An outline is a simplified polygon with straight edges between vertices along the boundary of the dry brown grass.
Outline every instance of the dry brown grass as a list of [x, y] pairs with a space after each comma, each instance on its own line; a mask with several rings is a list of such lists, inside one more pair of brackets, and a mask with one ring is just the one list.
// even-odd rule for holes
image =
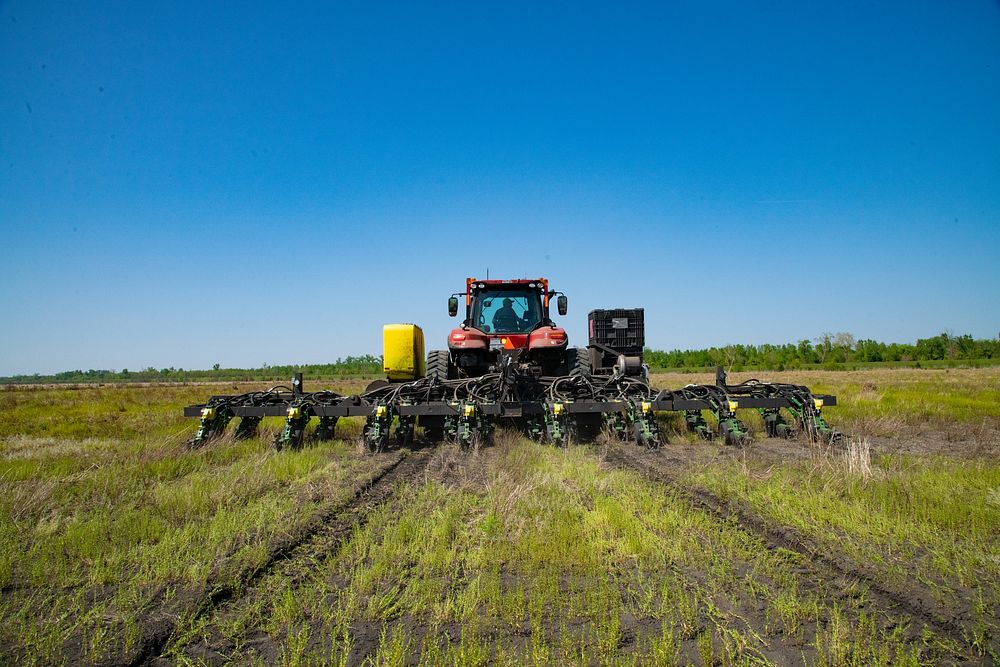
[[848, 439], [843, 456], [844, 463], [847, 473], [867, 480], [873, 476], [872, 459], [871, 461], [872, 448], [870, 443], [866, 437]]
[[[859, 390], [875, 393], [886, 387], [904, 387], [922, 384], [930, 381], [946, 388], [961, 389], [971, 387], [980, 387], [1000, 390], [1000, 366], [993, 367], [958, 369], [918, 369], [912, 368], [849, 370], [809, 370], [734, 372], [729, 375], [728, 382], [734, 384], [753, 378], [765, 381], [812, 385], [857, 385]], [[652, 372], [651, 383], [659, 387], [676, 388], [690, 383], [699, 384], [712, 384], [715, 380], [714, 373], [696, 373]]]

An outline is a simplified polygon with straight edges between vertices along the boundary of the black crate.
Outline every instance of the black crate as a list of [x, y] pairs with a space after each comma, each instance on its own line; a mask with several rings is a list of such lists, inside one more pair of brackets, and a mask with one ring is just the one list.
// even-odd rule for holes
[[589, 313], [588, 318], [589, 341], [591, 345], [602, 345], [613, 349], [619, 353], [629, 356], [641, 356], [644, 346], [644, 311], [641, 307], [634, 309], [620, 309], [594, 310]]

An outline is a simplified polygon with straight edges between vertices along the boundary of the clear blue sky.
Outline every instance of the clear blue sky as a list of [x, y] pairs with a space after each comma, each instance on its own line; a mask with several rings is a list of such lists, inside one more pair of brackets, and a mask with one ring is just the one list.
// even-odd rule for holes
[[594, 307], [646, 307], [648, 344], [657, 348], [792, 341], [838, 330], [887, 341], [911, 341], [947, 330], [988, 338], [1000, 332], [1000, 5], [992, 1], [864, 3], [463, 3], [242, 4], [231, 9], [204, 2], [64, 2], [0, 1], [0, 374], [100, 368], [240, 366], [325, 361], [350, 354], [380, 353], [383, 322], [418, 322], [438, 348], [451, 325], [445, 299], [471, 276], [546, 276], [570, 296], [569, 335], [584, 341], [586, 313]]

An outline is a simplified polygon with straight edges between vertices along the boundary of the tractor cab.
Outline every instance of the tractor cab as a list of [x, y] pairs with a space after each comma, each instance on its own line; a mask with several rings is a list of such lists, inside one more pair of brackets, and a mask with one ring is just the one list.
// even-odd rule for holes
[[549, 315], [550, 298], [556, 297], [559, 315], [566, 315], [567, 299], [563, 294], [550, 291], [547, 279], [497, 280], [480, 280], [472, 278], [467, 280], [465, 293], [453, 295], [449, 300], [449, 315], [458, 315], [459, 297], [465, 296], [466, 313], [462, 325], [451, 332], [448, 342], [452, 367], [460, 374], [470, 376], [481, 375], [496, 365], [498, 358], [505, 354], [517, 357], [519, 362], [537, 366], [540, 372], [553, 373], [565, 364], [565, 354], [568, 342], [565, 330], [553, 323]]

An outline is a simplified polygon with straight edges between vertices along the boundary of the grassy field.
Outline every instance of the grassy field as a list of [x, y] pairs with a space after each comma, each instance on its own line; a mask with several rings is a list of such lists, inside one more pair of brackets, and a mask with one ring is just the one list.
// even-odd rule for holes
[[[466, 454], [445, 443], [367, 456], [356, 445], [359, 423], [339, 427], [340, 440], [277, 453], [268, 446], [280, 422], [266, 422], [260, 438], [246, 441], [221, 440], [193, 452], [184, 445], [196, 424], [180, 416], [181, 406], [234, 390], [234, 385], [6, 389], [0, 400], [0, 661], [21, 664], [516, 664], [877, 665], [998, 663], [1000, 652], [1000, 369], [772, 372], [762, 379], [800, 383], [840, 397], [826, 417], [852, 437], [842, 449], [760, 438], [743, 450], [692, 440], [676, 418], [662, 418], [671, 442], [656, 452], [607, 441], [556, 449], [501, 431], [490, 446]], [[652, 379], [661, 388], [713, 380], [707, 376], [663, 374]], [[360, 391], [363, 381], [333, 387], [342, 392]]]

